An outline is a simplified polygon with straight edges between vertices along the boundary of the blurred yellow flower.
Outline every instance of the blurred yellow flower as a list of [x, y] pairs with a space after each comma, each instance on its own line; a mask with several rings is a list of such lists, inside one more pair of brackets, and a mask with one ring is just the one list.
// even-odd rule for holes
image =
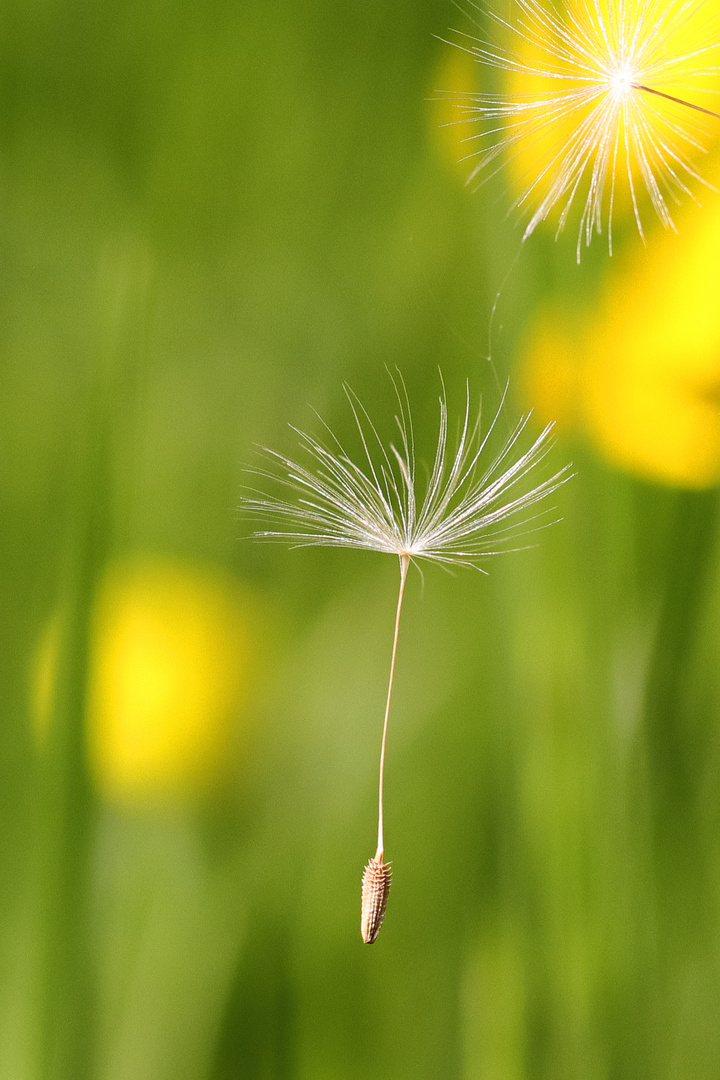
[[473, 57], [467, 52], [446, 43], [441, 53], [432, 77], [429, 96], [430, 137], [440, 152], [441, 157], [459, 171], [465, 181], [470, 170], [467, 162], [474, 156], [474, 147], [478, 132], [474, 118], [468, 115], [467, 104], [478, 91], [478, 66]]
[[[91, 769], [101, 793], [112, 799], [127, 802], [198, 796], [220, 780], [235, 756], [236, 722], [246, 705], [258, 664], [258, 638], [252, 606], [233, 580], [211, 569], [168, 560], [147, 558], [122, 561], [109, 568], [99, 588], [93, 610], [88, 698], [88, 752]], [[43, 725], [49, 712], [60, 627], [55, 618], [41, 646], [35, 686], [37, 707]]]
[[[616, 267], [594, 312], [574, 313], [570, 323], [566, 312], [557, 308], [542, 312], [525, 351], [524, 374], [528, 395], [542, 418], [556, 418], [561, 426], [582, 428], [609, 461], [647, 478], [683, 487], [703, 488], [720, 482], [720, 304], [718, 300], [718, 272], [720, 245], [720, 199], [715, 196], [703, 210], [696, 206], [684, 209], [679, 235], [664, 233], [646, 250], [639, 250]], [[713, 181], [720, 182], [720, 163], [715, 159]]]

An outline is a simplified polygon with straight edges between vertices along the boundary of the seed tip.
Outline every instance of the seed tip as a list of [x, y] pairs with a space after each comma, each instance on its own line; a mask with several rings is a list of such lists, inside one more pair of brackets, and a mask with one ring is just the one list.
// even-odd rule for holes
[[375, 857], [369, 860], [364, 870], [362, 882], [361, 931], [364, 944], [372, 944], [376, 939], [382, 925], [390, 889], [392, 872], [390, 863], [383, 862], [383, 852], [379, 850]]

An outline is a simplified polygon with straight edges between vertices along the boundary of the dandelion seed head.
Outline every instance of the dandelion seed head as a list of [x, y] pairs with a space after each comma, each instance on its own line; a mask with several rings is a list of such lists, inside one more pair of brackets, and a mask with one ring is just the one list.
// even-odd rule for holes
[[479, 129], [467, 140], [468, 158], [474, 162], [469, 181], [496, 174], [504, 159], [519, 178], [515, 206], [528, 214], [524, 238], [551, 217], [559, 233], [572, 217], [578, 216], [577, 256], [596, 234], [606, 233], [611, 252], [613, 215], [628, 210], [644, 239], [646, 201], [664, 226], [674, 229], [673, 208], [686, 197], [697, 200], [696, 189], [710, 186], [701, 174], [700, 159], [720, 133], [717, 99], [720, 89], [720, 23], [717, 7], [699, 0], [570, 0], [565, 9], [549, 0], [514, 0], [514, 11], [506, 17], [486, 11], [490, 31], [485, 37], [459, 33], [452, 43], [466, 50], [485, 68], [500, 71], [501, 92], [466, 95], [458, 104], [464, 120], [476, 119]]
[[[358, 398], [346, 387], [362, 453], [356, 461], [326, 426], [325, 440], [296, 429], [302, 453], [297, 460], [266, 448], [259, 449], [266, 467], [249, 470], [262, 481], [262, 488], [250, 487], [241, 501], [241, 510], [259, 521], [269, 520], [273, 527], [254, 531], [255, 539], [290, 543], [295, 546], [329, 546], [373, 550], [410, 560], [479, 566], [480, 561], [507, 547], [525, 531], [548, 524], [545, 514], [529, 512], [570, 476], [568, 467], [533, 483], [530, 477], [545, 464], [553, 444], [551, 423], [533, 440], [527, 440], [529, 416], [521, 418], [503, 439], [499, 435], [505, 397], [487, 428], [482, 430], [480, 409], [474, 412], [468, 387], [455, 441], [451, 439], [447, 401], [444, 389], [440, 397], [437, 443], [425, 476], [416, 459], [415, 439], [407, 392], [400, 376], [393, 380], [399, 409], [396, 420], [400, 444], [385, 443]], [[268, 486], [279, 493], [267, 494]]]

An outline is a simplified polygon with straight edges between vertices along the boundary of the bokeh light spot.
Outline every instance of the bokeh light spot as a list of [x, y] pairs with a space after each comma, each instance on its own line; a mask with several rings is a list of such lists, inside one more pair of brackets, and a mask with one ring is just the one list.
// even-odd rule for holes
[[[655, 234], [651, 248], [635, 250], [629, 258], [611, 263], [605, 290], [591, 312], [567, 314], [562, 305], [546, 308], [535, 322], [525, 350], [523, 377], [528, 396], [543, 419], [557, 418], [562, 426], [583, 432], [607, 460], [645, 478], [677, 486], [700, 489], [712, 486], [720, 480], [720, 307], [717, 300], [717, 252], [720, 248], [720, 200], [714, 195], [707, 206], [684, 209], [678, 233]], [[720, 179], [720, 166], [716, 158], [714, 182]]]
[[[234, 579], [208, 567], [159, 558], [135, 558], [110, 565], [99, 587], [93, 609], [87, 707], [87, 742], [90, 767], [100, 792], [110, 800], [137, 802], [196, 797], [216, 786], [230, 773], [246, 734], [248, 698], [256, 680], [261, 649], [256, 604]], [[39, 647], [34, 680], [34, 703], [40, 733], [49, 721], [62, 620], [56, 616], [49, 622]]]

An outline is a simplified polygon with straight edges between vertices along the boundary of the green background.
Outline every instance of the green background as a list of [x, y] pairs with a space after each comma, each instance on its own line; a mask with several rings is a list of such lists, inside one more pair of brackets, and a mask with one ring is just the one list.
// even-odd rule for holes
[[[396, 561], [373, 553], [256, 546], [236, 509], [255, 443], [296, 451], [290, 423], [317, 430], [313, 407], [344, 438], [353, 428], [341, 383], [350, 384], [391, 439], [393, 399], [385, 365], [403, 371], [417, 424], [419, 454], [432, 459], [440, 367], [455, 411], [463, 404], [465, 381], [494, 408], [533, 310], [549, 294], [589, 299], [609, 264], [601, 242], [578, 269], [572, 237], [557, 244], [542, 230], [525, 246], [500, 175], [473, 194], [435, 136], [432, 106], [444, 34], [463, 17], [443, 0], [238, 2], [28, 0], [3, 4], [0, 16], [0, 500], [0, 685], [0, 1075], [11, 1080], [348, 1080], [365, 1077], [417, 1080], [709, 1080], [720, 1074], [720, 742], [720, 560], [715, 546], [716, 494], [657, 488], [603, 466], [581, 442], [560, 441], [552, 465], [573, 461], [576, 477], [553, 498], [562, 521], [541, 534], [537, 547], [493, 559], [489, 577], [431, 569], [409, 578], [387, 764], [386, 837], [395, 877], [384, 929], [371, 950], [359, 940], [359, 881], [374, 844], [377, 756], [397, 581]], [[224, 569], [255, 597], [269, 630], [238, 757], [210, 794], [168, 805], [118, 805], [96, 793], [84, 761], [83, 724], [91, 600], [106, 561], [138, 552]], [[60, 604], [66, 613], [51, 737], [41, 751], [32, 732], [32, 662], [44, 626]], [[490, 308], [501, 288], [488, 363]], [[512, 383], [508, 423], [523, 408]]]

